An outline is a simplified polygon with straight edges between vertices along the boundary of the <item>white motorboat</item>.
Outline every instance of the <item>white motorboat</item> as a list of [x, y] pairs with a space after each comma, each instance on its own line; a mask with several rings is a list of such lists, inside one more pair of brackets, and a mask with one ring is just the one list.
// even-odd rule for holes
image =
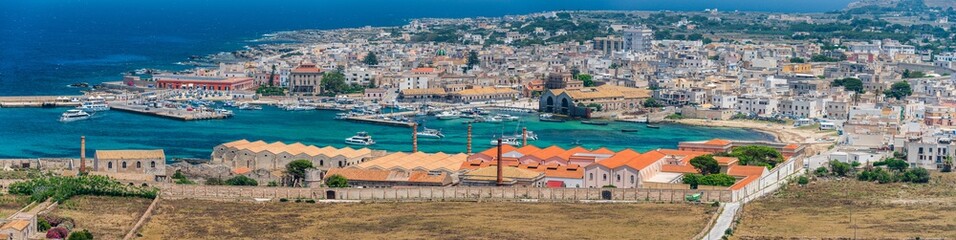
[[516, 116], [514, 116], [506, 114], [499, 114], [494, 117], [496, 117], [503, 120], [512, 121], [516, 121], [520, 120], [520, 117]]
[[86, 101], [82, 102], [80, 106], [76, 107], [79, 109], [88, 112], [95, 112], [111, 110], [109, 106], [106, 102], [104, 98], [100, 97], [89, 97]]
[[343, 120], [353, 116], [351, 113], [337, 113], [335, 119]]
[[89, 119], [93, 116], [91, 114], [81, 110], [77, 109], [72, 109], [65, 112], [61, 115], [60, 121], [63, 122], [69, 122]]
[[231, 110], [223, 109], [214, 109], [214, 112], [218, 114], [220, 114], [226, 117], [230, 117], [234, 115], [234, 114]]
[[496, 123], [500, 123], [504, 121], [500, 118], [496, 116], [491, 116], [483, 118], [482, 122]]
[[437, 118], [441, 120], [446, 120], [457, 119], [461, 117], [460, 113], [452, 111], [444, 111], [436, 115]]
[[[521, 146], [521, 142], [516, 138], [502, 138], [502, 144], [505, 145], [517, 146]], [[496, 145], [498, 144], [497, 139], [494, 139], [490, 141], [491, 146], [492, 145]]]
[[303, 111], [316, 110], [317, 108], [313, 106], [297, 105], [290, 105], [283, 107], [284, 110], [291, 111]]
[[238, 109], [241, 110], [260, 110], [263, 108], [260, 106], [246, 103], [242, 103], [238, 105]]
[[440, 139], [444, 137], [444, 136], [441, 131], [441, 130], [436, 129], [422, 128], [424, 129], [420, 132], [416, 132], [417, 136], [421, 138], [435, 138]]
[[366, 146], [375, 144], [375, 142], [367, 132], [358, 132], [356, 135], [345, 139], [345, 143], [347, 144], [356, 145], [361, 145]]

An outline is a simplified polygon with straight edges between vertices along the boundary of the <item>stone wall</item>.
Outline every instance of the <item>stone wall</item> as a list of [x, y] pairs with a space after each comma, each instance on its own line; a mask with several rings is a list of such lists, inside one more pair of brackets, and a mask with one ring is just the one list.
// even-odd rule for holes
[[609, 200], [671, 202], [684, 201], [685, 195], [701, 193], [701, 202], [728, 202], [733, 200], [733, 194], [727, 190], [652, 189], [632, 188], [544, 188], [478, 187], [428, 187], [406, 188], [307, 188], [261, 187], [213, 186], [160, 184], [162, 197], [173, 199], [189, 198], [215, 200], [250, 200], [257, 198], [276, 200], [280, 198], [293, 199], [299, 198], [312, 199], [415, 201], [436, 201], [440, 200], [457, 201], [510, 201], [526, 199], [534, 199], [541, 201], [567, 202], [585, 200]]

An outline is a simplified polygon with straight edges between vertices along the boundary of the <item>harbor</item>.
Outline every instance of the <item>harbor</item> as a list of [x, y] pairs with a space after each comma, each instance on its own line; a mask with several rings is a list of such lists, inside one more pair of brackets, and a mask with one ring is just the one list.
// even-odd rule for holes
[[83, 98], [83, 96], [71, 95], [69, 96], [4, 96], [0, 97], [0, 107], [4, 108], [27, 107], [75, 107], [81, 105], [79, 99]]

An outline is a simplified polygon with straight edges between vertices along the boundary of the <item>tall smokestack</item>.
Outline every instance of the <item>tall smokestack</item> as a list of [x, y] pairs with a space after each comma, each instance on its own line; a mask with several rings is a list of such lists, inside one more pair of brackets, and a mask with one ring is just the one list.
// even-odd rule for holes
[[417, 123], [414, 123], [410, 126], [412, 126], [412, 153], [416, 153], [417, 151]]
[[525, 127], [523, 127], [522, 130], [522, 146], [526, 146], [527, 144], [527, 136], [528, 136], [527, 132], [527, 128]]
[[503, 179], [502, 172], [503, 174], [502, 157], [502, 139], [498, 137], [497, 142], [497, 177], [496, 181], [498, 187], [503, 185]]
[[467, 154], [472, 154], [472, 125], [470, 122], [467, 129]]
[[86, 163], [85, 144], [85, 136], [81, 136], [80, 158], [80, 167], [79, 172], [81, 172], [81, 173], [86, 171]]

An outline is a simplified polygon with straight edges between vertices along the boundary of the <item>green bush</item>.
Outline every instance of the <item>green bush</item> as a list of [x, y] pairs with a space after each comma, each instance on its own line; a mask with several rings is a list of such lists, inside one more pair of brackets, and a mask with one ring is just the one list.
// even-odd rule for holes
[[732, 186], [736, 182], [736, 178], [726, 174], [722, 173], [715, 174], [706, 175], [694, 174], [685, 174], [683, 177], [683, 183], [690, 185], [692, 189], [697, 189], [698, 185], [717, 186]]
[[269, 187], [276, 187], [278, 186], [278, 182], [277, 182], [273, 180], [274, 181], [269, 181], [267, 185]]
[[287, 202], [290, 201], [286, 198], [280, 198], [279, 201], [282, 202]]
[[325, 181], [326, 186], [333, 188], [342, 188], [349, 187], [348, 183], [348, 179], [340, 175], [333, 175], [328, 177]]
[[70, 234], [67, 240], [92, 240], [94, 239], [92, 233], [85, 229], [84, 230]]
[[212, 177], [214, 178], [207, 178], [205, 182], [206, 185], [225, 185], [225, 181], [224, 181], [220, 178], [216, 177]]
[[38, 218], [37, 221], [37, 227], [39, 231], [45, 231], [53, 227], [52, 226], [52, 225], [43, 218]]
[[315, 203], [317, 202], [313, 199], [308, 199], [304, 201], [307, 203]]
[[916, 183], [928, 183], [930, 179], [930, 175], [928, 171], [926, 169], [922, 168], [915, 168], [907, 171], [903, 176], [902, 180], [904, 181]]
[[850, 164], [834, 160], [830, 162], [830, 170], [834, 176], [838, 176], [843, 177], [849, 176], [852, 173], [853, 169], [851, 165]]
[[243, 175], [239, 175], [225, 181], [226, 185], [237, 186], [258, 186], [258, 182], [255, 180], [250, 178]]
[[797, 181], [799, 185], [805, 185], [809, 183], [809, 178], [808, 178], [805, 176], [800, 176]]
[[773, 167], [784, 160], [783, 156], [775, 148], [764, 146], [743, 146], [732, 149], [731, 155], [738, 158], [739, 162], [743, 165], [758, 166], [766, 166], [769, 168]]
[[820, 177], [821, 177], [825, 176], [829, 174], [829, 170], [825, 167], [821, 166], [822, 167], [818, 167], [814, 172], [814, 175]]
[[48, 198], [61, 203], [65, 200], [77, 195], [112, 196], [124, 196], [150, 198], [156, 198], [158, 191], [156, 188], [132, 186], [123, 184], [106, 176], [87, 175], [71, 177], [58, 176], [38, 178], [27, 181], [13, 183], [9, 185], [9, 190], [10, 194], [29, 195], [31, 200], [41, 202]]

